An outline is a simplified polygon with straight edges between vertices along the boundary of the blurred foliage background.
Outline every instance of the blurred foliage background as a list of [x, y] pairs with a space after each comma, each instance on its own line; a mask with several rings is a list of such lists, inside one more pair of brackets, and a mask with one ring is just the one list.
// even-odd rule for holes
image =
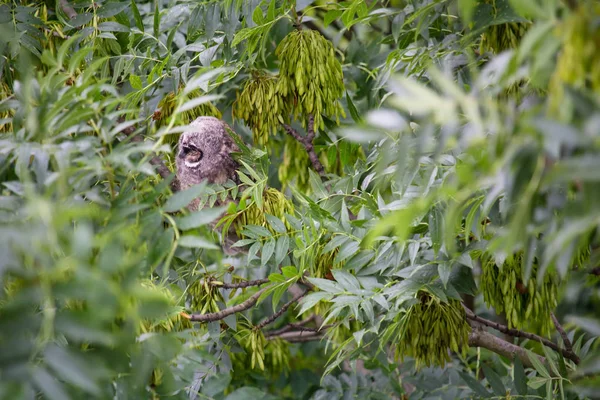
[[[152, 398], [219, 399], [319, 399], [600, 398], [600, 235], [600, 4], [591, 0], [350, 0], [337, 2], [301, 0], [3, 1], [0, 9], [0, 393], [5, 399]], [[180, 192], [172, 174], [178, 136], [197, 116], [217, 116], [229, 124], [240, 147], [240, 183], [201, 184]], [[237, 233], [236, 252], [223, 252], [221, 231], [232, 225]], [[198, 197], [202, 207], [191, 214], [184, 207]], [[228, 207], [215, 206], [228, 198], [237, 200]]]

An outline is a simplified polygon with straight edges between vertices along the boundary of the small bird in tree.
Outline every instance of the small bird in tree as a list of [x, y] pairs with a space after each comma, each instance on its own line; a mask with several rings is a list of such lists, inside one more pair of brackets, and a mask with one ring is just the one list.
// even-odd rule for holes
[[[233, 152], [239, 152], [239, 149], [227, 131], [227, 126], [225, 122], [217, 118], [208, 116], [202, 116], [194, 120], [190, 125], [194, 129], [180, 135], [176, 157], [177, 177], [181, 191], [207, 180], [208, 183], [223, 184], [229, 180], [239, 183], [236, 170], [239, 166], [232, 156]], [[224, 239], [224, 249], [226, 253], [232, 255], [238, 253], [230, 246], [238, 240], [234, 230], [230, 229]], [[189, 211], [197, 211], [200, 203], [199, 198], [192, 201], [188, 206]], [[226, 205], [233, 199], [226, 199], [223, 203], [218, 199], [216, 205]]]
[[[184, 190], [205, 180], [210, 183], [223, 184], [228, 180], [238, 182], [236, 170], [239, 166], [230, 153], [239, 152], [239, 149], [227, 131], [227, 126], [225, 122], [214, 117], [202, 116], [193, 121], [189, 126], [194, 127], [193, 131], [185, 132], [180, 135], [176, 159], [177, 177], [180, 183], [180, 188]], [[188, 207], [191, 211], [197, 211], [200, 199], [195, 199]]]
[[[226, 129], [230, 129], [225, 122], [214, 117], [203, 116], [196, 119], [190, 124], [194, 129], [180, 135], [176, 159], [177, 171], [177, 177], [182, 190], [205, 181], [221, 185], [230, 180], [235, 182], [239, 185], [240, 181], [236, 171], [240, 166], [231, 154], [240, 151]], [[243, 209], [227, 214], [224, 226], [229, 227], [224, 239], [224, 249], [227, 254], [236, 254], [240, 249], [231, 247], [238, 239], [244, 237], [243, 230], [246, 225], [257, 225], [262, 226], [274, 232], [268, 223], [265, 214], [269, 214], [278, 218], [287, 226], [285, 214], [293, 214], [293, 205], [281, 192], [273, 188], [265, 188], [260, 206], [253, 200], [245, 201]], [[201, 200], [197, 198], [187, 206], [190, 211], [197, 211]], [[228, 198], [221, 202], [217, 201], [216, 205], [225, 205], [237, 200]]]

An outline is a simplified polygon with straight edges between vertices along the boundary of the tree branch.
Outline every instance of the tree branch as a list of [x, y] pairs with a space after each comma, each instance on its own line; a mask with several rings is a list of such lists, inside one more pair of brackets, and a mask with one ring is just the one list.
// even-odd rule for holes
[[[474, 347], [481, 347], [511, 359], [517, 356], [526, 367], [533, 367], [532, 363], [525, 349], [517, 345], [515, 345], [493, 335], [479, 328], [474, 328], [469, 335], [469, 346]], [[545, 358], [538, 356], [541, 362], [545, 364]]]
[[290, 306], [302, 298], [307, 295], [310, 289], [297, 295], [288, 302], [281, 307], [281, 309], [274, 314], [264, 320], [256, 326], [259, 330], [260, 329], [271, 323], [281, 316]]
[[322, 177], [324, 176], [324, 168], [318, 157], [314, 148], [313, 141], [316, 134], [314, 128], [314, 117], [311, 113], [308, 118], [308, 124], [307, 135], [304, 137], [297, 132], [294, 128], [287, 124], [282, 124], [287, 133], [303, 145], [308, 155], [314, 170]]
[[72, 8], [67, 0], [60, 0], [60, 6], [64, 13], [71, 19], [75, 18], [77, 16], [77, 12], [75, 11], [73, 7]]
[[293, 329], [300, 331], [304, 330], [307, 331], [316, 331], [316, 328], [310, 328], [303, 326], [315, 319], [315, 313], [307, 318], [299, 322], [295, 323], [290, 323], [281, 328], [274, 330], [269, 331], [265, 333], [265, 337], [275, 336], [279, 335], [285, 332], [288, 332]]
[[255, 286], [259, 286], [266, 283], [270, 283], [269, 279], [257, 279], [259, 280], [246, 281], [235, 283], [225, 283], [212, 280], [208, 282], [211, 285], [221, 287], [227, 289], [234, 289], [250, 287]]
[[267, 340], [272, 340], [278, 338], [294, 343], [312, 341], [316, 340], [320, 340], [324, 337], [320, 332], [306, 331], [296, 331], [292, 332], [285, 332], [278, 335], [267, 336]]
[[561, 336], [563, 342], [567, 351], [573, 353], [572, 344], [568, 337], [567, 333], [566, 332], [559, 322], [554, 313], [551, 313], [551, 317], [554, 324], [554, 325]]
[[469, 310], [465, 308], [467, 318], [471, 320], [492, 328], [502, 333], [515, 337], [520, 337], [525, 338], [539, 342], [548, 347], [561, 354], [566, 358], [572, 360], [575, 364], [579, 364], [580, 360], [578, 356], [571, 350], [562, 349], [554, 343], [552, 341], [531, 333], [525, 332], [515, 329], [508, 328], [507, 326], [483, 318], [476, 315]]
[[233, 314], [244, 311], [255, 305], [260, 296], [269, 288], [263, 288], [246, 300], [238, 305], [227, 308], [215, 313], [203, 314], [194, 314], [190, 315], [189, 320], [197, 322], [210, 322], [224, 319], [226, 317]]

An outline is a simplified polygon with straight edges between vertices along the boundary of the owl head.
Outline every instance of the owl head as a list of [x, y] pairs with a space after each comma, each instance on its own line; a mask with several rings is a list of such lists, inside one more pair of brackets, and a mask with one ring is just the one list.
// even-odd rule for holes
[[237, 180], [236, 170], [239, 164], [230, 156], [232, 152], [240, 151], [227, 131], [225, 122], [213, 117], [204, 116], [196, 119], [189, 125], [195, 129], [180, 134], [176, 157], [177, 175], [182, 190], [206, 180], [210, 183], [224, 184], [228, 179]]

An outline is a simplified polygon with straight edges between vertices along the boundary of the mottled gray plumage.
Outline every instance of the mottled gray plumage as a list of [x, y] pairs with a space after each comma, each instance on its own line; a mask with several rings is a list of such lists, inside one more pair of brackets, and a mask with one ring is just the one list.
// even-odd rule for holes
[[[182, 190], [206, 180], [210, 183], [223, 184], [229, 179], [237, 181], [236, 171], [238, 164], [231, 156], [231, 152], [239, 152], [239, 149], [227, 131], [226, 123], [214, 117], [204, 117], [198, 118], [189, 125], [195, 130], [182, 133], [179, 139], [176, 161], [178, 179]], [[192, 211], [196, 210], [199, 202], [195, 201], [187, 207]]]
[[[205, 180], [210, 183], [223, 184], [229, 179], [239, 183], [236, 171], [238, 164], [232, 157], [231, 152], [239, 152], [239, 149], [227, 131], [225, 122], [214, 117], [203, 116], [198, 118], [190, 124], [193, 130], [182, 133], [179, 139], [176, 159], [177, 173], [180, 189], [184, 190]], [[239, 249], [230, 246], [238, 240], [232, 227], [224, 239], [224, 249], [226, 253], [232, 255], [238, 253]], [[190, 211], [197, 211], [200, 199], [196, 199], [187, 206]], [[232, 200], [226, 200], [223, 204], [219, 199], [215, 205], [225, 205]]]

